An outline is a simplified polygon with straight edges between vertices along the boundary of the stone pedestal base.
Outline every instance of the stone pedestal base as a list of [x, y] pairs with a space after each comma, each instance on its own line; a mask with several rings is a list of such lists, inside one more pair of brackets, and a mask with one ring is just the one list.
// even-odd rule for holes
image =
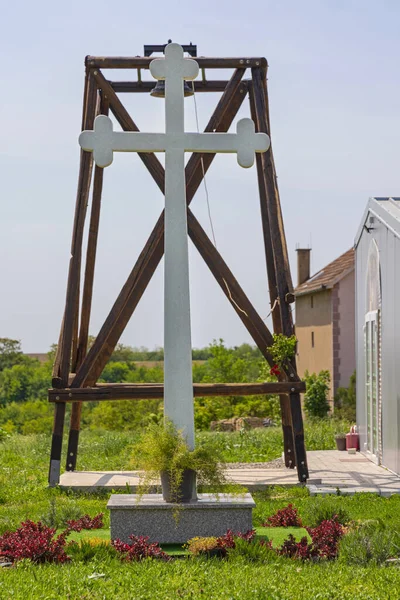
[[163, 499], [161, 494], [150, 494], [140, 497], [135, 494], [111, 495], [107, 507], [110, 511], [111, 529], [111, 539], [119, 539], [129, 543], [129, 534], [149, 536], [151, 542], [158, 542], [162, 544], [173, 543], [184, 543], [193, 537], [222, 536], [230, 529], [235, 532], [245, 532], [252, 529], [252, 510], [255, 504], [250, 493], [237, 496], [221, 494], [217, 497], [213, 494], [199, 494], [198, 500], [189, 503], [179, 504], [178, 519], [174, 518], [174, 512], [177, 508], [176, 504], [166, 503]]

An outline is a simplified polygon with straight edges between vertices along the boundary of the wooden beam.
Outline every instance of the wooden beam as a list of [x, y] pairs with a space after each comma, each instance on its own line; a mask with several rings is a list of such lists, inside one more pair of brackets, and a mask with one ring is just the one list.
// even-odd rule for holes
[[[86, 358], [75, 376], [72, 387], [82, 387], [94, 384], [102, 372], [118, 341], [163, 255], [164, 249], [164, 212], [159, 218], [145, 246], [111, 310]], [[230, 126], [246, 95], [247, 88], [245, 84], [241, 85], [240, 81], [243, 74], [243, 69], [235, 72], [223, 96], [217, 106], [205, 130], [227, 131]], [[207, 160], [202, 160], [202, 155], [196, 154], [191, 157], [186, 167], [187, 199], [188, 204], [192, 201], [193, 197], [199, 186], [203, 177], [203, 168], [205, 173], [209, 167], [215, 155], [207, 154]], [[108, 96], [111, 108], [113, 101]], [[153, 154], [153, 158], [158, 161]]]
[[[163, 398], [164, 389], [162, 384], [125, 384], [98, 384], [94, 387], [58, 389], [49, 389], [49, 401], [58, 404], [65, 404], [65, 402], [78, 402], [112, 400], [141, 399], [154, 399]], [[305, 384], [301, 382], [266, 382], [264, 383], [205, 383], [193, 385], [193, 392], [195, 397], [265, 395], [286, 394], [291, 391], [299, 393], [305, 391]]]
[[49, 469], [48, 480], [50, 487], [56, 486], [59, 482], [61, 463], [62, 444], [65, 415], [66, 406], [65, 402], [59, 402], [55, 407], [53, 427]]
[[309, 477], [304, 437], [303, 421], [301, 409], [301, 401], [299, 393], [297, 389], [296, 392], [290, 392], [290, 404], [292, 420], [296, 462], [298, 477], [300, 482], [304, 483]]
[[[87, 56], [85, 60], [86, 66], [91, 68], [110, 69], [149, 69], [150, 64], [156, 57], [109, 57]], [[267, 60], [263, 57], [237, 57], [231, 58], [195, 57], [195, 59], [201, 69], [207, 68], [212, 69], [244, 68], [259, 67], [267, 67]]]
[[[293, 332], [293, 323], [290, 306], [288, 300], [293, 293], [293, 286], [291, 281], [289, 264], [278, 189], [272, 151], [271, 147], [269, 150], [261, 155], [262, 168], [265, 182], [269, 227], [273, 250], [279, 305], [279, 309], [281, 313], [282, 331], [286, 336], [291, 336]], [[262, 79], [263, 71], [259, 68], [252, 68], [255, 110], [260, 131], [270, 134], [268, 115], [266, 89], [263, 85]]]
[[[76, 355], [76, 360], [72, 362], [72, 369], [74, 373], [83, 361], [87, 353], [87, 348], [92, 300], [97, 244], [100, 216], [101, 198], [103, 182], [104, 169], [95, 166], [91, 213], [89, 228], [84, 281], [82, 299], [81, 315], [79, 336]], [[77, 460], [82, 406], [82, 402], [73, 402], [71, 411], [69, 437], [68, 442], [66, 465], [66, 471], [75, 471]], [[99, 112], [104, 115], [108, 115], [108, 101], [102, 97]]]
[[[276, 277], [275, 266], [268, 211], [268, 203], [266, 185], [263, 169], [262, 158], [260, 154], [256, 154], [256, 162], [259, 192], [261, 216], [267, 272], [271, 313], [274, 333], [278, 334], [282, 332], [282, 322], [280, 309]], [[284, 460], [286, 468], [294, 468], [296, 465], [296, 458], [289, 396], [280, 395], [280, 401], [281, 419], [284, 447]], [[264, 122], [259, 123], [256, 110], [254, 94], [253, 83], [251, 81], [248, 85], [251, 116], [256, 125], [256, 131], [270, 134], [268, 113], [266, 116], [267, 129], [263, 129]]]
[[[67, 383], [71, 365], [71, 354], [75, 315], [78, 304], [77, 300], [79, 292], [83, 234], [92, 171], [93, 157], [91, 152], [81, 151], [81, 156], [75, 214], [73, 230], [67, 289], [66, 302], [63, 326], [62, 343], [60, 359], [60, 376], [63, 386]], [[88, 99], [85, 123], [85, 129], [92, 129], [95, 116], [97, 90], [92, 76], [89, 71], [88, 94]]]
[[[68, 385], [69, 376], [71, 365], [71, 355], [73, 346], [76, 347], [76, 339], [78, 324], [79, 293], [83, 234], [87, 203], [91, 178], [93, 161], [91, 153], [81, 151], [78, 184], [69, 268], [65, 308], [53, 372], [53, 385], [62, 386]], [[51, 449], [49, 476], [49, 485], [54, 487], [59, 481], [65, 413], [65, 405], [59, 405], [55, 409]], [[84, 106], [82, 120], [82, 128], [93, 128], [97, 102], [97, 91], [95, 83], [89, 69], [85, 74]]]
[[[294, 329], [290, 303], [293, 292], [283, 221], [272, 148], [260, 157], [265, 184], [266, 200], [269, 226], [274, 258], [277, 293], [283, 334], [287, 336], [293, 335]], [[284, 434], [288, 448], [293, 442], [294, 458], [300, 480], [304, 481], [308, 478], [307, 462], [304, 441], [304, 434], [300, 395], [291, 393], [289, 403], [283, 398], [281, 402], [282, 414], [282, 420], [284, 427]], [[254, 107], [259, 130], [271, 134], [270, 129], [266, 75], [265, 69], [257, 67], [252, 69], [252, 85], [254, 93]], [[296, 373], [296, 361], [294, 357], [290, 362], [292, 368]], [[287, 464], [288, 455], [285, 451], [285, 463]], [[291, 428], [291, 435], [289, 431], [289, 423]]]
[[[152, 81], [108, 81], [116, 93], [150, 93], [155, 86], [156, 82], [155, 80]], [[229, 82], [228, 80], [208, 80], [204, 81], [194, 81], [194, 88], [196, 93], [211, 92], [223, 92]]]

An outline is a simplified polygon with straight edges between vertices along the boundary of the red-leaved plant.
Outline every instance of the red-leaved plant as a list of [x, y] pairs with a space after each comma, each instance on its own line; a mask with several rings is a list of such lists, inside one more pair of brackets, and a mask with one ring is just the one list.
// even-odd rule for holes
[[40, 522], [37, 523], [27, 520], [14, 532], [6, 532], [0, 536], [0, 557], [12, 562], [24, 559], [28, 559], [35, 563], [43, 563], [47, 562], [58, 563], [63, 563], [70, 560], [65, 551], [66, 538], [69, 534], [69, 530], [64, 531], [56, 537], [54, 537], [56, 530], [45, 525]]
[[312, 528], [306, 528], [313, 542], [309, 543], [307, 538], [303, 537], [300, 542], [296, 542], [294, 536], [290, 534], [287, 540], [284, 541], [278, 553], [287, 557], [305, 560], [316, 559], [325, 559], [332, 560], [337, 557], [339, 542], [344, 532], [343, 526], [338, 521], [336, 515], [332, 519], [323, 521], [318, 527]]
[[252, 542], [257, 532], [253, 529], [246, 532], [245, 533], [239, 532], [234, 533], [233, 531], [229, 529], [226, 534], [217, 538], [217, 546], [221, 551], [221, 555], [224, 556], [227, 554], [227, 550], [230, 549], [235, 548], [236, 543], [234, 538], [240, 538], [245, 540], [250, 543]]
[[100, 513], [93, 518], [92, 518], [87, 514], [80, 518], [76, 520], [67, 520], [68, 530], [78, 532], [85, 530], [99, 529], [104, 526], [103, 519], [104, 513]]
[[298, 510], [290, 504], [284, 508], [279, 510], [273, 515], [267, 518], [266, 522], [262, 525], [265, 527], [302, 527], [302, 522], [298, 514]]
[[344, 533], [343, 527], [339, 522], [336, 515], [331, 519], [322, 521], [320, 525], [314, 528], [306, 528], [312, 539], [313, 546], [318, 551], [318, 555], [323, 558], [332, 559], [336, 558], [338, 553], [338, 545], [340, 540]]
[[139, 561], [145, 558], [154, 558], [166, 561], [170, 560], [170, 558], [167, 554], [163, 552], [158, 543], [148, 543], [149, 537], [147, 536], [140, 536], [130, 535], [128, 539], [132, 540], [130, 544], [123, 542], [119, 539], [112, 541], [112, 545], [121, 556], [121, 560], [132, 561]]

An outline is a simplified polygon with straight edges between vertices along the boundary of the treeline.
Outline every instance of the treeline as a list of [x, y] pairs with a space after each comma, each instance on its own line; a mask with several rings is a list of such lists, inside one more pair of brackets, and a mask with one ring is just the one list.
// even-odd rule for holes
[[[54, 407], [48, 403], [47, 392], [51, 384], [51, 374], [56, 348], [52, 347], [44, 363], [23, 354], [19, 341], [0, 337], [0, 428], [8, 432], [17, 432], [25, 434], [51, 431]], [[220, 339], [205, 348], [193, 350], [193, 382], [246, 382], [271, 380], [268, 367], [259, 350], [246, 343], [229, 349]], [[122, 401], [85, 403], [82, 413], [82, 426], [93, 429], [128, 430], [143, 426], [150, 421], [162, 420], [162, 400], [123, 400]], [[102, 374], [100, 382], [163, 382], [163, 349], [149, 350], [145, 348], [133, 348], [119, 343]], [[274, 396], [254, 396], [250, 397], [211, 397], [195, 399], [195, 420], [197, 429], [208, 429], [211, 421], [239, 416], [258, 416], [279, 419], [279, 399]], [[154, 363], [150, 365], [140, 364], [144, 362]]]

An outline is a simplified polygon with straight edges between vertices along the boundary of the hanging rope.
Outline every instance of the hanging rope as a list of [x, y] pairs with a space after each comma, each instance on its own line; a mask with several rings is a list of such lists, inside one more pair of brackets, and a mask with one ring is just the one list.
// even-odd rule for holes
[[[206, 180], [203, 156], [201, 156], [201, 163], [206, 199], [208, 214], [211, 230], [213, 241], [215, 248], [217, 248], [216, 239], [212, 219], [210, 206], [208, 189]], [[195, 116], [196, 120], [197, 132], [200, 133], [199, 124], [197, 104], [196, 95], [194, 87], [194, 83], [192, 80], [193, 100], [194, 98]]]

